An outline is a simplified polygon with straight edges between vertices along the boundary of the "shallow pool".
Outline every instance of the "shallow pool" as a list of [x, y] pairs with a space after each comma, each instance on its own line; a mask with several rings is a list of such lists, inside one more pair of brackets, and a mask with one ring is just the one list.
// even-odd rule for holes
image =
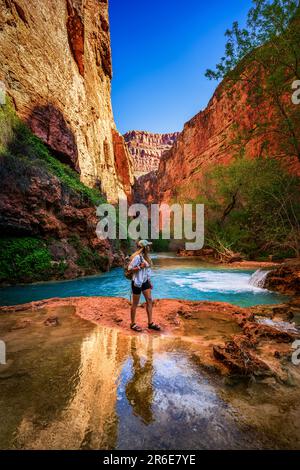
[[[7, 367], [0, 371], [0, 449], [165, 449], [299, 449], [299, 388], [298, 381], [293, 388], [267, 382], [245, 381], [240, 380], [230, 384], [212, 370], [204, 369], [199, 362], [199, 355], [203, 354], [202, 340], [208, 339], [212, 332], [210, 322], [201, 319], [201, 336], [191, 337], [196, 332], [194, 327], [183, 337], [143, 335], [131, 337], [116, 329], [104, 328], [82, 320], [74, 314], [74, 308], [70, 306], [7, 314], [3, 314], [0, 326], [0, 336], [7, 344]], [[59, 325], [55, 328], [45, 326], [44, 321], [50, 314], [59, 317]], [[227, 337], [228, 332], [220, 322], [219, 338]], [[20, 328], [26, 319], [27, 327]]]
[[[154, 256], [153, 282], [154, 286], [153, 297], [158, 298], [178, 298], [188, 300], [222, 301], [242, 306], [249, 306], [261, 304], [274, 304], [283, 302], [287, 297], [251, 285], [250, 281], [253, 271], [240, 270], [220, 267], [204, 264], [195, 259], [178, 258], [163, 254]], [[130, 282], [124, 277], [122, 268], [116, 268], [109, 272], [95, 276], [68, 281], [42, 283], [9, 287], [0, 289], [0, 305], [13, 305], [38, 300], [57, 297], [101, 296], [124, 297], [130, 298]]]

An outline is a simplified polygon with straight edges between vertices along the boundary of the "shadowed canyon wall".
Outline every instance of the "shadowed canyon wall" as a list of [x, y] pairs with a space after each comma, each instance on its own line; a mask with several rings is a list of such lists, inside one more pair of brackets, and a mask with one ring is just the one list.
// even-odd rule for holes
[[0, 0], [0, 90], [5, 86], [8, 98], [5, 104], [0, 104], [0, 284], [42, 281], [53, 279], [69, 279], [97, 273], [123, 263], [123, 253], [115, 243], [97, 238], [96, 229], [99, 219], [96, 215], [95, 206], [104, 201], [115, 202], [126, 194], [131, 199], [134, 180], [131, 156], [122, 137], [116, 129], [111, 106], [111, 86], [112, 70], [107, 0]]
[[124, 135], [124, 138], [130, 153], [132, 155], [135, 175], [138, 176], [157, 170], [159, 166], [160, 160], [163, 154], [170, 149], [178, 137], [179, 133], [174, 133], [160, 134], [143, 131], [130, 131]]
[[[119, 195], [130, 194], [133, 181], [130, 157], [126, 149], [121, 152], [122, 163], [120, 164], [120, 148], [123, 138], [116, 132], [111, 105], [111, 86], [112, 70], [107, 0], [45, 0], [38, 2], [31, 0], [0, 0], [0, 79], [5, 84], [8, 94], [12, 99], [18, 116], [28, 123], [34, 133], [46, 143], [59, 159], [80, 172], [82, 182], [90, 187], [97, 186], [112, 201], [116, 201]], [[114, 150], [117, 141], [118, 153], [116, 160]]]

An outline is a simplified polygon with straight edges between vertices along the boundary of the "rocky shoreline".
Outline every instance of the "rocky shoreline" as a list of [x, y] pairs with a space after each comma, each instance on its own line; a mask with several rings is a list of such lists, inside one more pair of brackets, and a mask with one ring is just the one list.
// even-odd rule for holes
[[[235, 377], [259, 380], [272, 380], [289, 386], [300, 378], [298, 368], [292, 363], [293, 343], [300, 338], [300, 260], [290, 260], [280, 265], [271, 263], [245, 262], [231, 264], [232, 268], [271, 269], [266, 276], [264, 287], [290, 296], [290, 300], [280, 305], [260, 305], [253, 307], [244, 308], [221, 302], [196, 302], [181, 300], [160, 299], [154, 301], [155, 321], [161, 323], [163, 335], [178, 337], [187, 342], [195, 359], [202, 367], [233, 380]], [[66, 309], [72, 312], [83, 320], [105, 327], [117, 329], [126, 335], [136, 335], [130, 329], [130, 302], [123, 298], [99, 297], [77, 297], [72, 298], [56, 298], [7, 307], [0, 307], [0, 315], [14, 314], [14, 330], [32, 327], [32, 317], [36, 318], [37, 311], [40, 317], [39, 325], [43, 327], [59, 327], [61, 322], [60, 316], [62, 311]], [[144, 305], [140, 305], [137, 320], [143, 329], [143, 334], [155, 335], [160, 334], [147, 330], [147, 317]]]
[[277, 267], [277, 269], [273, 270], [267, 275], [265, 284], [265, 288], [279, 292], [288, 295], [296, 296], [300, 296], [300, 264], [299, 259], [295, 260], [291, 260]]
[[215, 250], [209, 248], [193, 251], [182, 249], [177, 250], [177, 256], [181, 258], [196, 258], [201, 261], [210, 263], [218, 265], [226, 265], [226, 267], [239, 267], [247, 269], [274, 268], [279, 266], [285, 262], [281, 261], [271, 261], [245, 260], [242, 256], [238, 254], [234, 256], [226, 262], [223, 262], [219, 260], [215, 251]]
[[[179, 300], [162, 300], [154, 300], [155, 320], [161, 323], [163, 335], [179, 337], [187, 341], [196, 360], [208, 370], [229, 377], [241, 377], [262, 380], [271, 378], [277, 382], [289, 385], [299, 373], [298, 368], [292, 364], [293, 344], [295, 340], [300, 339], [300, 331], [291, 320], [300, 318], [300, 303], [297, 299], [283, 305], [243, 308], [224, 303], [212, 302], [195, 302]], [[39, 324], [41, 328], [60, 327], [60, 312], [66, 308], [84, 320], [103, 326], [120, 330], [127, 335], [134, 335], [129, 326], [129, 313], [130, 303], [126, 299], [101, 297], [62, 298], [57, 298], [9, 307], [0, 307], [0, 315], [14, 314], [15, 320], [14, 330], [32, 327], [31, 314], [40, 312]], [[144, 329], [143, 334], [157, 335], [147, 329], [145, 306], [143, 304], [138, 310], [138, 321]]]

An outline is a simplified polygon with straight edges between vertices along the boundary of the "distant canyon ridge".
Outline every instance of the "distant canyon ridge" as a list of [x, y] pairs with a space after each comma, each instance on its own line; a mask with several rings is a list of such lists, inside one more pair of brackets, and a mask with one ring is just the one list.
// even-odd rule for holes
[[135, 176], [139, 177], [148, 173], [158, 170], [161, 158], [168, 151], [169, 151], [176, 141], [179, 135], [179, 132], [158, 134], [145, 131], [134, 131], [127, 132], [124, 136], [123, 136], [133, 160], [133, 171]]

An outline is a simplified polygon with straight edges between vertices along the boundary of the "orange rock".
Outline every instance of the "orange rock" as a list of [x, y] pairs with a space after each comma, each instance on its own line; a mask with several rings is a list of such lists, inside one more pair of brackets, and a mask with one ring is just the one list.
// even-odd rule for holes
[[[135, 188], [136, 193], [142, 201], [152, 202], [152, 196], [155, 195], [156, 201], [168, 203], [175, 197], [179, 195], [186, 199], [198, 197], [201, 190], [201, 184], [204, 172], [209, 168], [229, 163], [237, 153], [237, 148], [234, 142], [237, 126], [246, 135], [250, 134], [245, 144], [245, 154], [250, 158], [255, 158], [261, 154], [274, 156], [284, 163], [290, 171], [300, 174], [300, 163], [296, 156], [284, 158], [282, 135], [278, 136], [274, 122], [276, 122], [274, 108], [268, 101], [256, 108], [249, 106], [248, 101], [250, 90], [246, 85], [238, 83], [232, 86], [229, 93], [223, 81], [218, 87], [205, 110], [200, 112], [186, 123], [183, 130], [170, 150], [163, 154], [156, 174], [151, 173], [138, 179]], [[262, 115], [268, 118], [269, 126], [265, 134], [256, 135], [253, 131], [261, 120]], [[285, 148], [289, 148], [291, 140], [287, 139]]]
[[134, 172], [137, 177], [150, 172], [158, 170], [160, 160], [163, 154], [170, 149], [176, 140], [179, 134], [178, 132], [172, 133], [160, 134], [143, 131], [130, 131], [125, 134], [124, 138], [130, 153], [132, 155], [134, 167], [133, 166]]
[[98, 185], [111, 202], [116, 202], [120, 194], [130, 194], [133, 181], [131, 162], [125, 150], [115, 160], [112, 132], [115, 128], [111, 102], [111, 84], [112, 72], [108, 6], [108, 1], [91, 0], [87, 2], [80, 2], [76, 0], [45, 0], [38, 2], [33, 0], [1, 1], [0, 16], [0, 81], [4, 82], [9, 96], [11, 97], [20, 118], [28, 123], [34, 133], [52, 149], [60, 160], [68, 164], [80, 173], [82, 181], [89, 186]]

